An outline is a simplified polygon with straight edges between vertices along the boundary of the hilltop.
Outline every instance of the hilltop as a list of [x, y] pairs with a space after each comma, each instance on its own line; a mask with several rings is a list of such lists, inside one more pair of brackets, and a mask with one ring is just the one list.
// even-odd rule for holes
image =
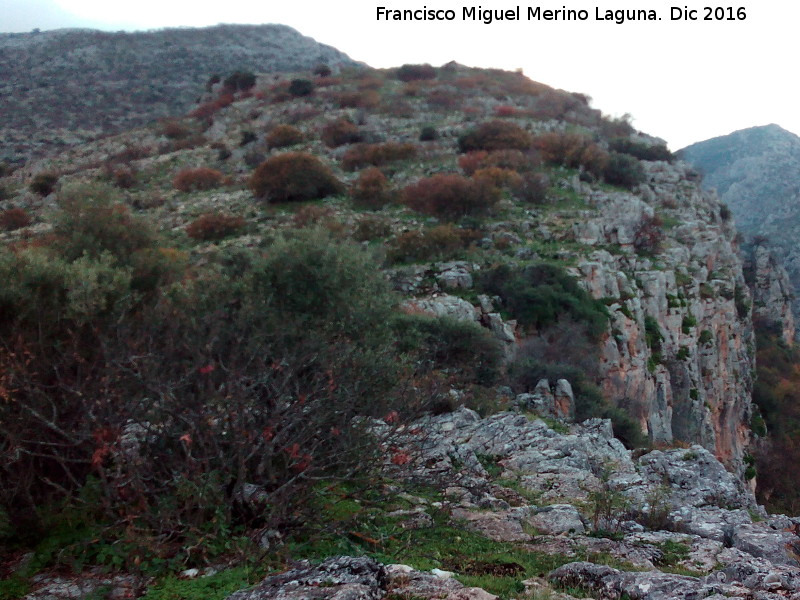
[[0, 134], [0, 159], [15, 162], [148, 123], [158, 118], [184, 114], [203, 92], [211, 76], [237, 71], [278, 72], [313, 68], [316, 64], [354, 65], [355, 61], [333, 48], [316, 42], [283, 25], [220, 25], [206, 28], [183, 28], [131, 33], [76, 29], [67, 29], [28, 33], [0, 34], [0, 113], [4, 116]]

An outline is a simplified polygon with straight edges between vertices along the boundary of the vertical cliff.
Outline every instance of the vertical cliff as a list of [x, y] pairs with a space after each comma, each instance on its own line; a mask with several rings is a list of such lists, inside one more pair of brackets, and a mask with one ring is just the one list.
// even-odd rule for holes
[[748, 442], [754, 362], [751, 298], [745, 282], [733, 226], [714, 193], [702, 190], [688, 166], [682, 163], [643, 162], [648, 178], [635, 194], [614, 191], [580, 190], [598, 211], [585, 221], [573, 224], [575, 241], [596, 247], [576, 268], [595, 298], [605, 298], [611, 313], [611, 333], [603, 343], [601, 363], [603, 389], [613, 401], [632, 412], [654, 443], [697, 442], [715, 453], [725, 464], [738, 470]]

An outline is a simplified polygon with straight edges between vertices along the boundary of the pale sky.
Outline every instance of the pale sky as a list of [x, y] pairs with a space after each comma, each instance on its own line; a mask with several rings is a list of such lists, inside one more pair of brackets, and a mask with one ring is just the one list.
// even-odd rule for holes
[[[614, 117], [630, 112], [635, 127], [666, 140], [672, 149], [748, 127], [773, 123], [800, 134], [800, 83], [797, 79], [797, 30], [800, 19], [800, 3], [770, 0], [730, 5], [744, 8], [745, 20], [706, 21], [702, 3], [673, 2], [697, 11], [698, 21], [670, 20], [672, 3], [664, 0], [615, 1], [576, 0], [566, 4], [520, 4], [521, 21], [485, 23], [463, 20], [463, 7], [480, 6], [445, 0], [407, 0], [393, 5], [387, 0], [256, 0], [189, 1], [181, 0], [136, 0], [128, 3], [102, 0], [0, 0], [0, 31], [13, 32], [70, 27], [88, 27], [110, 30], [140, 30], [180, 26], [202, 26], [223, 23], [283, 23], [376, 68], [426, 62], [437, 65], [454, 60], [465, 65], [509, 69], [522, 68], [527, 76], [543, 83], [593, 97], [593, 106]], [[401, 9], [454, 9], [455, 21], [423, 22], [377, 21], [377, 6]], [[586, 9], [589, 17], [586, 21], [528, 21], [527, 7], [547, 9]], [[654, 9], [661, 21], [631, 21], [620, 25], [608, 20], [596, 20], [596, 8], [603, 15], [607, 9]], [[518, 4], [485, 2], [483, 8], [514, 9]]]

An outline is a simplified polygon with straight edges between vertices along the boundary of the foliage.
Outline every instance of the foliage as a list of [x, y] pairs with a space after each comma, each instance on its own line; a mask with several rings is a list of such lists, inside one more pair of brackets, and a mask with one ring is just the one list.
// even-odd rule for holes
[[8, 231], [12, 231], [29, 226], [32, 220], [30, 216], [24, 209], [17, 207], [4, 210], [0, 212], [0, 230]]
[[639, 142], [629, 138], [619, 137], [610, 140], [609, 146], [612, 151], [630, 155], [639, 160], [654, 161], [664, 161], [671, 162], [674, 160], [674, 156], [665, 145], [657, 144], [650, 144]]
[[250, 178], [249, 185], [257, 198], [278, 202], [313, 200], [341, 193], [344, 188], [327, 166], [311, 154], [299, 152], [291, 152], [272, 156], [258, 166]]
[[293, 97], [303, 97], [311, 95], [314, 90], [314, 83], [307, 79], [296, 78], [291, 80], [288, 90]]
[[683, 317], [681, 326], [683, 334], [688, 335], [692, 328], [697, 326], [697, 319], [692, 315], [690, 314]]
[[267, 146], [271, 149], [276, 148], [282, 148], [287, 147], [301, 143], [304, 139], [302, 132], [298, 129], [290, 125], [278, 125], [269, 132], [266, 137]]
[[222, 173], [215, 169], [208, 167], [200, 167], [196, 168], [189, 168], [183, 169], [176, 174], [173, 180], [173, 186], [180, 191], [184, 192], [201, 191], [213, 189], [220, 186], [223, 181], [223, 177]]
[[186, 231], [189, 237], [198, 240], [209, 241], [222, 239], [235, 233], [241, 229], [244, 225], [244, 218], [237, 216], [229, 215], [222, 213], [215, 212], [213, 213], [206, 213], [202, 215], [186, 227]]
[[544, 329], [564, 319], [570, 319], [585, 324], [590, 335], [596, 339], [606, 331], [609, 315], [605, 306], [600, 300], [595, 300], [578, 284], [577, 280], [560, 267], [545, 263], [541, 263], [521, 268], [515, 268], [505, 264], [483, 272], [479, 280], [481, 289], [486, 293], [500, 296], [511, 314], [522, 324], [538, 330]]
[[410, 143], [388, 142], [379, 144], [358, 144], [347, 150], [342, 159], [342, 167], [350, 172], [366, 166], [382, 166], [388, 163], [413, 158], [417, 155], [417, 147]]
[[500, 199], [500, 193], [496, 188], [482, 181], [476, 181], [454, 174], [439, 174], [421, 179], [417, 183], [407, 186], [402, 192], [402, 199], [404, 204], [419, 212], [445, 219], [454, 220], [467, 215], [484, 215], [490, 212], [492, 208]]
[[424, 142], [429, 141], [434, 141], [438, 139], [439, 135], [437, 131], [434, 126], [426, 125], [428, 126], [423, 126], [420, 132], [419, 140]]
[[472, 230], [459, 228], [452, 224], [446, 224], [420, 230], [413, 230], [402, 232], [388, 242], [387, 259], [390, 263], [421, 262], [436, 260], [450, 260], [463, 256], [463, 251], [476, 241], [476, 232]]
[[342, 118], [328, 123], [322, 128], [321, 137], [322, 142], [327, 146], [331, 148], [335, 148], [343, 145], [361, 141], [361, 136], [356, 125], [349, 120]]
[[354, 206], [359, 209], [378, 210], [392, 201], [393, 195], [388, 180], [381, 170], [375, 167], [371, 167], [360, 172], [359, 177], [352, 186], [350, 193]]
[[602, 176], [606, 168], [609, 159], [607, 153], [590, 139], [583, 135], [575, 133], [552, 132], [537, 136], [534, 140], [533, 144], [540, 152], [543, 160], [551, 164], [564, 166], [570, 168], [580, 168], [598, 178]]
[[319, 77], [329, 77], [332, 72], [330, 67], [327, 64], [321, 63], [316, 65], [313, 70], [313, 74]]
[[503, 353], [499, 342], [488, 330], [473, 322], [463, 321], [448, 317], [433, 317], [424, 315], [413, 314], [399, 316], [394, 323], [399, 335], [400, 350], [403, 354], [412, 353], [419, 372], [425, 372], [431, 369], [443, 370], [460, 383], [475, 383], [483, 385], [492, 385], [499, 379], [503, 357]]
[[42, 196], [49, 196], [54, 190], [59, 178], [57, 174], [49, 172], [41, 172], [34, 176], [29, 185], [29, 189], [33, 192]]
[[396, 70], [396, 77], [401, 81], [407, 82], [410, 81], [435, 79], [437, 76], [437, 70], [429, 64], [404, 64]]
[[655, 255], [661, 252], [662, 247], [665, 236], [662, 219], [658, 214], [648, 215], [644, 214], [635, 229], [633, 239], [633, 244], [634, 248], [638, 253], [648, 255]]
[[252, 72], [246, 71], [235, 71], [223, 80], [223, 85], [226, 90], [230, 92], [244, 92], [249, 90], [255, 86], [256, 81], [256, 77]]
[[632, 156], [615, 152], [611, 152], [602, 173], [604, 178], [607, 183], [623, 187], [631, 190], [644, 181], [644, 171], [639, 161]]
[[223, 600], [234, 592], [244, 588], [254, 582], [251, 569], [241, 568], [228, 569], [212, 575], [200, 577], [193, 579], [180, 579], [170, 575], [149, 588], [141, 598], [145, 600]]
[[527, 131], [512, 122], [499, 120], [492, 120], [484, 123], [460, 137], [458, 143], [460, 152], [464, 153], [479, 150], [491, 151], [496, 150], [513, 150], [526, 151], [530, 149], [532, 142], [532, 137]]

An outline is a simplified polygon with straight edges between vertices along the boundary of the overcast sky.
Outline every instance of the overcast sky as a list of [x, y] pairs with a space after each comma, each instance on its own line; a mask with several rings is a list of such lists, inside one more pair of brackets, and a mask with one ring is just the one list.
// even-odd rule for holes
[[[672, 149], [751, 126], [773, 123], [800, 134], [800, 85], [796, 77], [797, 45], [794, 41], [800, 17], [800, 3], [765, 0], [729, 5], [744, 8], [745, 20], [705, 21], [704, 3], [674, 5], [696, 10], [698, 21], [671, 20], [673, 2], [661, 0], [643, 0], [628, 2], [577, 0], [567, 4], [520, 4], [522, 20], [486, 23], [462, 20], [462, 8], [476, 5], [434, 0], [390, 4], [388, 0], [254, 0], [195, 1], [175, 0], [136, 0], [128, 3], [102, 0], [0, 0], [0, 31], [13, 32], [70, 27], [88, 27], [111, 30], [138, 30], [177, 26], [201, 26], [222, 23], [284, 23], [375, 67], [397, 66], [404, 63], [427, 62], [436, 65], [455, 60], [466, 65], [509, 69], [522, 68], [527, 76], [552, 86], [590, 95], [595, 107], [613, 116], [631, 113], [635, 127], [667, 140]], [[456, 10], [453, 22], [378, 22], [377, 6], [402, 9], [429, 8]], [[526, 7], [587, 9], [587, 21], [528, 21]], [[622, 24], [596, 20], [596, 7], [603, 15], [607, 9], [654, 9], [661, 21], [633, 21]], [[483, 8], [514, 9], [517, 4], [486, 2]]]

